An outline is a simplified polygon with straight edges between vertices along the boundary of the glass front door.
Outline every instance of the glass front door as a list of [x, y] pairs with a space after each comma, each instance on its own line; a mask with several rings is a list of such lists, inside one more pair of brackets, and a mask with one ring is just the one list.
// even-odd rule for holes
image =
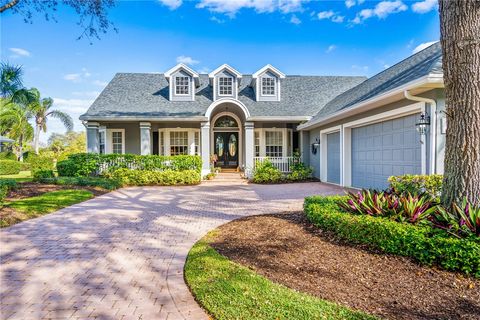
[[238, 132], [214, 132], [214, 138], [215, 154], [216, 162], [215, 166], [225, 168], [234, 168], [238, 167]]

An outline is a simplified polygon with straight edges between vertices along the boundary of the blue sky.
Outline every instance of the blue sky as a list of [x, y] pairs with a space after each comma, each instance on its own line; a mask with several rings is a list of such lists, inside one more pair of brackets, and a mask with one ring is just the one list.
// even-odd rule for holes
[[[38, 87], [44, 96], [55, 98], [56, 107], [70, 113], [75, 119], [75, 130], [84, 130], [77, 117], [86, 110], [116, 72], [164, 72], [179, 62], [187, 63], [200, 72], [207, 72], [226, 62], [243, 73], [253, 73], [268, 62], [287, 74], [318, 75], [372, 75], [410, 55], [416, 49], [439, 39], [439, 20], [435, 0], [402, 1], [398, 0], [370, 1], [354, 0], [328, 1], [276, 0], [203, 0], [195, 1], [169, 0], [146, 1], [120, 1], [109, 12], [110, 19], [118, 30], [118, 34], [111, 30], [99, 40], [77, 39], [82, 30], [77, 25], [77, 16], [68, 8], [60, 7], [57, 16], [58, 23], [45, 21], [41, 15], [33, 16], [33, 24], [26, 24], [21, 16], [7, 12], [1, 16], [1, 60], [24, 66], [24, 80], [26, 87]], [[49, 132], [41, 137], [45, 142], [51, 132], [64, 132], [59, 122], [49, 121]]]

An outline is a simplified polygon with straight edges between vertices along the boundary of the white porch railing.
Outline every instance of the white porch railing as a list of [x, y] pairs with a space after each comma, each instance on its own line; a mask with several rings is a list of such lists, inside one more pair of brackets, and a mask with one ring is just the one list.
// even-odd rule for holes
[[301, 160], [297, 157], [290, 156], [288, 157], [254, 157], [254, 168], [255, 170], [256, 166], [268, 160], [269, 161], [277, 168], [283, 173], [289, 173], [291, 172], [291, 168], [293, 164], [298, 162]]

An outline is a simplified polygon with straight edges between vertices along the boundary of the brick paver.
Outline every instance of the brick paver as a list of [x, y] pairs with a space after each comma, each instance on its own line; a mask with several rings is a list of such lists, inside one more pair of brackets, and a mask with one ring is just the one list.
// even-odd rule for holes
[[139, 187], [122, 189], [64, 209], [52, 214], [18, 224], [0, 231], [0, 279], [1, 319], [207, 319], [206, 315], [194, 300], [183, 280], [183, 266], [188, 252], [192, 245], [208, 231], [231, 220], [248, 215], [297, 210], [301, 209], [304, 196], [315, 194], [333, 194], [342, 192], [340, 188], [319, 183], [288, 184], [263, 186], [240, 183], [213, 183], [189, 187]]

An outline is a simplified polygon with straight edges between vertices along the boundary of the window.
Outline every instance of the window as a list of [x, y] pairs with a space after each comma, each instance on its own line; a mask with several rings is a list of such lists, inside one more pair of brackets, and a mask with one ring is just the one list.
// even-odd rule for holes
[[266, 156], [269, 157], [282, 157], [283, 155], [283, 136], [281, 131], [267, 131], [265, 132], [266, 136]]
[[232, 95], [233, 89], [233, 78], [231, 77], [220, 77], [219, 80], [219, 95]]
[[190, 80], [188, 76], [178, 76], [174, 79], [176, 79], [175, 86], [175, 93], [178, 95], [188, 95], [189, 93], [190, 84]]
[[112, 153], [117, 154], [122, 154], [123, 152], [123, 132], [121, 131], [112, 131]]
[[164, 132], [162, 131], [160, 131], [159, 136], [160, 151], [160, 155], [165, 155], [165, 149]]
[[275, 81], [276, 83], [275, 78], [271, 77], [263, 77], [262, 80], [262, 95], [275, 95], [275, 85], [276, 87]]
[[259, 157], [260, 155], [260, 132], [256, 131], [254, 132], [255, 148], [255, 157]]
[[237, 122], [236, 120], [229, 116], [222, 116], [217, 120], [215, 122], [214, 127], [219, 128], [223, 128], [228, 127], [237, 128], [238, 126]]
[[200, 133], [199, 131], [195, 131], [194, 134], [194, 151], [195, 155], [200, 155]]
[[101, 131], [99, 131], [99, 152], [100, 154], [104, 154], [106, 153], [105, 148], [105, 131], [103, 130]]
[[189, 154], [188, 149], [188, 132], [186, 131], [174, 131], [170, 132], [170, 155], [174, 156], [175, 155], [187, 155]]

